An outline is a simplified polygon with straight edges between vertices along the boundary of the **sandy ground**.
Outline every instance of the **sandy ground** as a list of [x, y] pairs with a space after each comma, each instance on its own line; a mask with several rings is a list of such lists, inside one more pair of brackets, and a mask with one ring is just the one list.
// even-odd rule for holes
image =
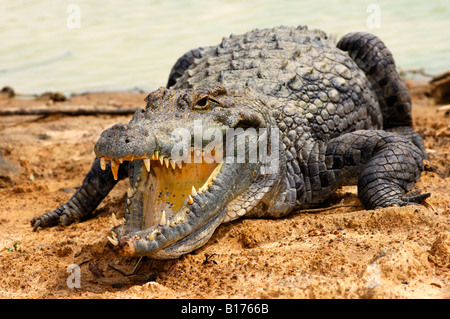
[[[424, 136], [430, 159], [416, 189], [433, 194], [422, 206], [396, 207], [367, 211], [359, 207], [341, 207], [314, 213], [296, 213], [278, 220], [241, 220], [220, 226], [206, 246], [177, 260], [157, 261], [143, 258], [137, 266], [135, 258], [126, 258], [116, 254], [106, 238], [111, 228], [111, 213], [123, 214], [127, 181], [121, 181], [98, 208], [96, 218], [64, 228], [58, 227], [31, 232], [30, 219], [54, 208], [68, 200], [80, 184], [94, 157], [93, 147], [101, 132], [115, 123], [127, 123], [132, 116], [0, 116], [0, 275], [0, 298], [450, 298], [450, 116], [421, 95], [422, 86], [410, 84], [414, 99], [414, 127]], [[143, 106], [144, 93], [105, 93], [75, 96], [70, 101], [54, 103], [51, 107], [69, 105], [108, 105]], [[354, 186], [338, 189], [328, 205], [360, 205]], [[16, 107], [47, 107], [45, 101], [15, 98], [0, 100], [0, 109]], [[77, 272], [67, 272], [72, 264], [78, 265], [80, 288], [69, 288], [78, 282], [72, 278]]]

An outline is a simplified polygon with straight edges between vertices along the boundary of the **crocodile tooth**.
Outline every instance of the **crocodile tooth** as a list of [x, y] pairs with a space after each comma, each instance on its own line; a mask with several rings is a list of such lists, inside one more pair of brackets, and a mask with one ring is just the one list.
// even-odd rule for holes
[[189, 204], [193, 204], [194, 201], [191, 195], [189, 195], [188, 198], [188, 202]]
[[107, 238], [111, 243], [112, 244], [115, 246], [119, 245], [118, 244], [118, 240], [116, 239], [110, 238], [112, 237], [107, 236]]
[[211, 174], [206, 182], [200, 187], [198, 191], [201, 193], [206, 191], [208, 188], [212, 186], [213, 182], [220, 171], [223, 165], [224, 164], [221, 164], [215, 168]]
[[181, 161], [176, 163], [179, 169], [181, 170], [182, 168], [182, 162]]
[[166, 168], [169, 168], [169, 162], [168, 158], [164, 158], [164, 162], [166, 166]]
[[192, 195], [194, 197], [198, 195], [198, 194], [194, 186], [192, 186], [191, 196]]
[[204, 185], [200, 187], [198, 191], [201, 193], [205, 192], [207, 189], [208, 188], [206, 182]]
[[164, 159], [164, 157], [163, 156], [159, 156], [159, 160], [161, 165], [163, 165]]
[[150, 159], [148, 158], [144, 158], [143, 160], [146, 168], [148, 173], [149, 171], [150, 173]]
[[130, 187], [128, 187], [127, 191], [127, 195], [129, 198], [133, 197], [134, 194], [134, 190]]
[[119, 163], [122, 164], [123, 162], [123, 158], [119, 158]]
[[170, 160], [170, 163], [173, 170], [175, 170], [176, 169], [175, 162], [172, 160]]
[[102, 170], [106, 170], [107, 160], [106, 161], [105, 157], [100, 157], [100, 165]]
[[155, 151], [154, 154], [154, 160], [158, 160], [159, 158], [159, 151]]
[[118, 172], [120, 164], [114, 161], [111, 161], [111, 170], [114, 177], [114, 180], [117, 180], [118, 176]]
[[159, 224], [161, 226], [165, 226], [166, 224], [166, 218], [165, 211], [163, 210]]
[[112, 213], [112, 223], [114, 228], [117, 227], [118, 227], [122, 224], [117, 220], [115, 213]]

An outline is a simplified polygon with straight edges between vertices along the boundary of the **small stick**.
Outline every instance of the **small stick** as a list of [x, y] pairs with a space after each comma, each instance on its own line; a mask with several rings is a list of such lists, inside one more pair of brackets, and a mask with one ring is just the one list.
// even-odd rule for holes
[[124, 271], [120, 269], [115, 267], [115, 266], [108, 264], [109, 267], [116, 271], [120, 273], [124, 276], [126, 277], [135, 275], [135, 273], [137, 269], [139, 264], [143, 257], [139, 257], [139, 258], [136, 263], [131, 273], [127, 273]]
[[120, 273], [124, 276], [130, 276], [130, 274], [128, 274], [122, 270], [110, 264], [108, 264], [108, 268], [109, 267], [116, 271]]
[[360, 205], [352, 205], [340, 204], [338, 205], [321, 208], [306, 209], [300, 210], [295, 211], [295, 213], [310, 213], [321, 212], [331, 210], [337, 208], [351, 207], [352, 208], [364, 208], [364, 206]]
[[141, 261], [143, 257], [139, 257], [139, 258], [134, 267], [131, 274], [135, 274], [136, 269], [137, 271], [138, 266]]
[[10, 109], [0, 109], [0, 116], [27, 115], [58, 115], [56, 114], [73, 116], [86, 115], [97, 115], [101, 114], [112, 115], [126, 115], [133, 114], [141, 108], [123, 108], [101, 107], [93, 106], [95, 107], [74, 107], [58, 108], [54, 107], [48, 108], [36, 108], [26, 109], [22, 108]]

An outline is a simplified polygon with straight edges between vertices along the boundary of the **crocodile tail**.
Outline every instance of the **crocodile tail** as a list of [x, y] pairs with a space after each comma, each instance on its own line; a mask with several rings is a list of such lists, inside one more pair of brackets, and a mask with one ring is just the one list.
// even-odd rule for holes
[[350, 56], [365, 73], [375, 92], [378, 98], [383, 118], [383, 125], [384, 129], [388, 129], [403, 126], [412, 126], [411, 107], [411, 99], [406, 85], [397, 72], [394, 60], [392, 55], [383, 42], [376, 36], [369, 33], [358, 32], [356, 33], [350, 33], [341, 38], [337, 45], [339, 49], [347, 51]]

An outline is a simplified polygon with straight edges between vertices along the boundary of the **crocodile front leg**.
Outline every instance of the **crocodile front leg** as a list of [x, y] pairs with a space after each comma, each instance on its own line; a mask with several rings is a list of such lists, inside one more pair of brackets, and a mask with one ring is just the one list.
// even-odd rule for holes
[[316, 204], [326, 199], [338, 186], [358, 184], [358, 195], [367, 209], [397, 205], [401, 206], [415, 204], [428, 197], [431, 194], [407, 194], [419, 179], [423, 166], [423, 155], [420, 149], [403, 137], [396, 134], [380, 130], [361, 130], [344, 134], [329, 141], [322, 149], [322, 157], [325, 161], [324, 169], [317, 172], [317, 176], [309, 176], [309, 180], [318, 182], [320, 186], [312, 189], [312, 203]]
[[68, 225], [75, 222], [89, 218], [100, 203], [112, 189], [119, 180], [127, 176], [127, 172], [126, 165], [121, 165], [118, 174], [118, 179], [115, 181], [108, 162], [106, 169], [102, 171], [99, 159], [95, 159], [81, 186], [71, 198], [64, 204], [54, 210], [32, 219], [31, 224], [35, 232], [38, 227], [49, 227], [57, 225]]

